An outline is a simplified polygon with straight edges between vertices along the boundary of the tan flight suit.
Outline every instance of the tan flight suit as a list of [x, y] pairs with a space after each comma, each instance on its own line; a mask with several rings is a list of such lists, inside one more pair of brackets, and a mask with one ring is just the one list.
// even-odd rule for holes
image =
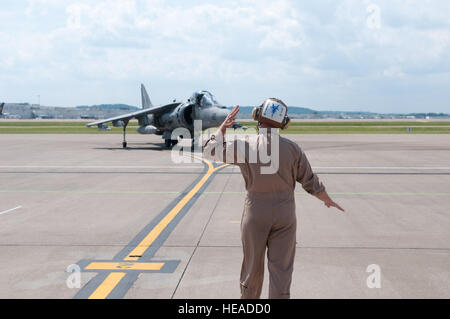
[[[238, 148], [235, 141], [224, 142], [221, 135], [207, 141], [203, 153], [205, 157], [217, 161], [238, 165], [244, 178], [247, 192], [241, 224], [241, 231], [244, 256], [240, 276], [241, 298], [247, 299], [260, 297], [264, 276], [264, 257], [267, 246], [268, 267], [270, 276], [269, 291], [269, 298], [290, 298], [290, 288], [295, 254], [296, 238], [296, 220], [294, 190], [297, 182], [301, 183], [303, 188], [310, 194], [318, 194], [326, 189], [313, 172], [305, 154], [296, 143], [269, 131], [268, 135], [258, 134], [244, 141], [245, 148]], [[273, 174], [260, 174], [261, 163], [259, 155], [256, 163], [249, 163], [249, 151], [261, 148], [264, 144], [268, 146], [271, 155], [271, 142], [274, 137], [279, 137], [279, 170]], [[235, 147], [233, 157], [226, 153]], [[223, 142], [223, 147], [218, 146]]]

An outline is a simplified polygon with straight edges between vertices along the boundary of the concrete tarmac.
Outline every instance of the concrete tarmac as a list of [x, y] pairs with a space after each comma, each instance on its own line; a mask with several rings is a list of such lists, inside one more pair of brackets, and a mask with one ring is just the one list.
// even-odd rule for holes
[[[242, 254], [240, 235], [240, 223], [245, 193], [243, 180], [236, 167], [229, 166], [212, 171], [209, 178], [202, 179], [208, 172], [208, 166], [200, 162], [175, 164], [171, 160], [171, 152], [162, 148], [163, 143], [159, 136], [129, 135], [129, 149], [122, 149], [120, 135], [1, 135], [0, 145], [0, 298], [84, 298], [94, 295], [115, 298], [239, 298], [239, 277]], [[450, 135], [286, 135], [304, 149], [313, 167], [325, 185], [331, 197], [346, 209], [345, 213], [326, 208], [323, 204], [303, 191], [299, 183], [296, 191], [298, 227], [296, 259], [291, 294], [293, 298], [450, 298]], [[73, 264], [81, 265], [80, 286], [68, 288], [67, 280], [78, 279], [66, 269]], [[159, 228], [158, 234], [140, 257], [129, 257], [135, 250]], [[89, 271], [84, 268], [93, 261], [108, 263], [107, 270]], [[154, 267], [157, 260], [165, 265], [161, 270], [142, 270], [142, 267]], [[370, 288], [377, 273], [372, 270], [379, 270], [380, 288]], [[267, 298], [268, 274], [266, 270], [263, 298]], [[166, 225], [163, 218], [172, 212], [174, 217]]]

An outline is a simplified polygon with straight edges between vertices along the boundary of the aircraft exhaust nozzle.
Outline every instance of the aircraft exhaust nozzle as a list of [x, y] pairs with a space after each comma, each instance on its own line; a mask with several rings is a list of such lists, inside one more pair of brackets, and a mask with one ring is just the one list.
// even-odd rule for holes
[[146, 125], [148, 126], [141, 126], [137, 129], [138, 133], [143, 134], [154, 134], [154, 133], [157, 129], [156, 127], [151, 125]]

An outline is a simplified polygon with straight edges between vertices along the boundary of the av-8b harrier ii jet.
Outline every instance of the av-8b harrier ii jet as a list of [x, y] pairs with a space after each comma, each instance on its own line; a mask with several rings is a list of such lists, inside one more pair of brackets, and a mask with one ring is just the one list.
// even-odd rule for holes
[[141, 84], [142, 110], [106, 119], [93, 122], [86, 125], [87, 127], [96, 126], [100, 129], [108, 129], [107, 123], [111, 121], [114, 127], [123, 127], [123, 148], [127, 148], [126, 135], [126, 128], [130, 120], [134, 118], [138, 119], [139, 127], [137, 130], [140, 134], [152, 134], [161, 135], [165, 141], [165, 145], [168, 149], [179, 141], [172, 139], [172, 131], [177, 128], [182, 127], [188, 129], [191, 133], [192, 138], [194, 135], [194, 120], [202, 120], [202, 129], [206, 129], [219, 126], [224, 120], [230, 111], [224, 106], [218, 103], [214, 96], [209, 91], [197, 91], [185, 102], [175, 102], [160, 106], [153, 106], [143, 84]]

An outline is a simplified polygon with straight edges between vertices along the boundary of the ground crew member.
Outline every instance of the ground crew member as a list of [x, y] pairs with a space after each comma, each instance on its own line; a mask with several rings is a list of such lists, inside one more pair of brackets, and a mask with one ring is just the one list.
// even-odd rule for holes
[[[265, 100], [263, 104], [253, 110], [253, 119], [258, 121], [259, 132], [253, 137], [245, 139], [244, 148], [237, 147], [238, 141], [224, 141], [226, 129], [232, 127], [236, 116], [239, 111], [239, 106], [234, 107], [216, 133], [206, 143], [203, 152], [204, 156], [213, 160], [238, 165], [244, 178], [247, 192], [241, 224], [241, 235], [243, 247], [243, 260], [240, 279], [241, 298], [260, 298], [264, 275], [264, 263], [266, 247], [267, 251], [269, 275], [270, 279], [269, 288], [269, 298], [290, 298], [290, 289], [296, 245], [296, 221], [294, 191], [296, 182], [300, 182], [305, 190], [324, 202], [327, 207], [335, 207], [345, 211], [329, 197], [318, 177], [313, 172], [305, 154], [297, 144], [279, 135], [277, 129], [285, 129], [288, 125], [290, 120], [287, 116], [287, 106], [280, 100], [272, 98]], [[278, 170], [270, 175], [261, 173], [263, 167], [268, 165], [262, 163], [258, 152], [255, 161], [251, 161], [250, 152], [256, 152], [263, 147], [267, 148], [269, 154], [278, 154], [278, 158], [271, 158], [272, 162], [278, 160]], [[278, 153], [272, 148], [278, 145]], [[267, 134], [263, 134], [264, 129], [268, 130]], [[278, 139], [276, 144], [274, 139]]]

